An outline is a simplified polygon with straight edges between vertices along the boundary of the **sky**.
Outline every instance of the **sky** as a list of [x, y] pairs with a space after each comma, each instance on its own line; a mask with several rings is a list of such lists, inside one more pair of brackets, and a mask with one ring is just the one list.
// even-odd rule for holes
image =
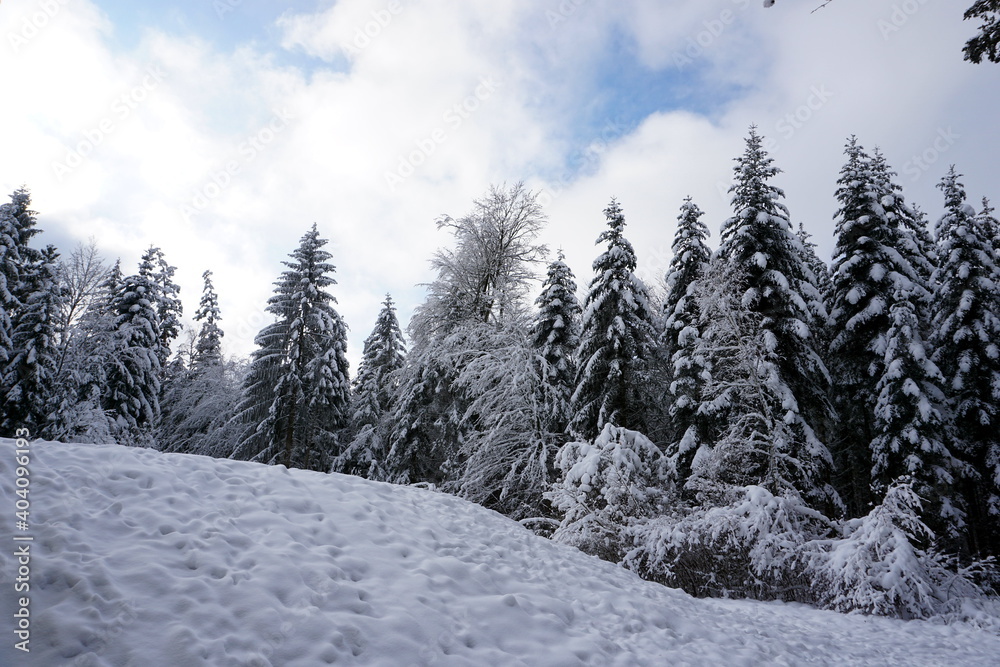
[[249, 355], [256, 333], [272, 319], [263, 309], [286, 258], [315, 222], [337, 267], [336, 306], [350, 328], [349, 355], [354, 369], [386, 293], [392, 293], [404, 328], [432, 276], [428, 259], [451, 239], [434, 224], [442, 215], [461, 216], [494, 184], [522, 181], [539, 194], [549, 221], [540, 241], [564, 251], [584, 294], [611, 197], [620, 200], [644, 281], [661, 283], [683, 198], [692, 195], [717, 243], [719, 227], [731, 213], [726, 191], [750, 125], [757, 125], [776, 164], [793, 223], [804, 223], [827, 262], [832, 255], [836, 182], [847, 137], [854, 133], [866, 148], [881, 147], [909, 199], [937, 219], [943, 204], [936, 185], [954, 162], [975, 205], [986, 195], [999, 201], [998, 65], [964, 63], [960, 47], [976, 31], [955, 0], [835, 0], [816, 12], [821, 0], [782, 0], [765, 9], [762, 0], [292, 0], [165, 0], [154, 4], [114, 0], [4, 0], [0, 6], [0, 66], [5, 93], [0, 109], [0, 197], [27, 185], [44, 234], [36, 238], [67, 253], [92, 237], [108, 260], [119, 258], [128, 273], [148, 246], [157, 245], [176, 268], [188, 324], [199, 303], [203, 271], [211, 269], [221, 304], [227, 354]]

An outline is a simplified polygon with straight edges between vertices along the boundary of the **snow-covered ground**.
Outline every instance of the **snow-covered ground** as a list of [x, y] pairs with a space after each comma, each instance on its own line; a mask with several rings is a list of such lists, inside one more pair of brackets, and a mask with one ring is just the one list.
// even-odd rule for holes
[[976, 628], [843, 615], [794, 605], [699, 599], [640, 579], [615, 566], [538, 537], [493, 512], [444, 494], [345, 477], [121, 447], [35, 443], [30, 450], [30, 530], [17, 534], [33, 536], [30, 566], [31, 654], [15, 650], [11, 622], [16, 604], [14, 543], [14, 442], [0, 439], [0, 525], [7, 544], [0, 550], [3, 626], [0, 665], [140, 665], [144, 667], [352, 665], [792, 665], [815, 664], [913, 665], [1000, 665], [1000, 637]]

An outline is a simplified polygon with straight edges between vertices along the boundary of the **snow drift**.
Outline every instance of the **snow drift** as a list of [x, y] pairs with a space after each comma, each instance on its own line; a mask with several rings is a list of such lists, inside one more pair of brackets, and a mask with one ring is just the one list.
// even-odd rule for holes
[[[32, 547], [30, 655], [15, 650], [11, 629], [15, 568], [10, 539], [0, 555], [4, 631], [0, 652], [2, 665], [158, 666], [241, 665], [676, 665], [837, 664], [1000, 665], [1000, 637], [971, 627], [842, 615], [797, 605], [697, 599], [636, 577], [623, 569], [533, 535], [518, 524], [463, 500], [426, 490], [370, 482], [357, 478], [121, 447], [36, 442], [32, 447], [30, 499]], [[0, 520], [7, 536], [14, 532], [14, 444], [4, 439], [0, 443], [0, 487], [5, 509]]]

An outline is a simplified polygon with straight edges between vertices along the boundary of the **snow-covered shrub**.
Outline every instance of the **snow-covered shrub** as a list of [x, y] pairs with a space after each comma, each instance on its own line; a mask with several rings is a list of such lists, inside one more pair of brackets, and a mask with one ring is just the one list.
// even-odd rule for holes
[[645, 578], [681, 588], [694, 595], [809, 601], [809, 589], [804, 548], [811, 540], [829, 534], [834, 527], [826, 517], [807, 506], [800, 496], [791, 491], [777, 497], [760, 485], [730, 488], [727, 504], [664, 516], [634, 524], [628, 531], [635, 545], [625, 558], [625, 565]]
[[554, 540], [575, 545], [581, 550], [618, 563], [626, 550], [624, 529], [633, 519], [654, 517], [663, 511], [671, 479], [665, 457], [658, 447], [639, 432], [606, 424], [594, 442], [569, 442], [561, 448], [555, 461], [563, 477], [546, 496], [564, 516], [562, 523], [552, 536]]
[[962, 609], [986, 596], [977, 579], [989, 574], [990, 563], [976, 563], [967, 567], [959, 567], [955, 558], [921, 547], [932, 543], [935, 534], [920, 520], [921, 501], [909, 480], [897, 482], [890, 487], [883, 502], [864, 517], [847, 522], [844, 527], [845, 537], [818, 544], [810, 565], [814, 590], [818, 602], [828, 608], [904, 618], [926, 618], [939, 615], [956, 617], [970, 616]]

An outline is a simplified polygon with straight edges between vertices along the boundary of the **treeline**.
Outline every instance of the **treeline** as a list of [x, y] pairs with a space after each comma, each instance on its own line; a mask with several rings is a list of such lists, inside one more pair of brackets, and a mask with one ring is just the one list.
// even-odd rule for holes
[[521, 184], [492, 188], [464, 217], [439, 219], [455, 240], [431, 258], [436, 273], [404, 336], [388, 296], [351, 382], [346, 359], [346, 326], [334, 308], [332, 264], [315, 224], [289, 258], [266, 307], [275, 320], [258, 334], [250, 363], [223, 359], [218, 304], [208, 271], [196, 320], [200, 326], [178, 346], [180, 307], [171, 267], [156, 248], [149, 248], [134, 276], [104, 267], [94, 247], [77, 248], [64, 263], [53, 248], [30, 249], [36, 222], [24, 190], [2, 207], [2, 430], [26, 427], [42, 437], [72, 441], [118, 442], [364, 476], [394, 483], [424, 483], [468, 498], [649, 577], [703, 595], [736, 595], [806, 601], [839, 609], [912, 616], [957, 612], [965, 598], [980, 597], [992, 586], [990, 557], [1000, 551], [1000, 226], [987, 200], [973, 209], [954, 167], [939, 183], [945, 205], [931, 232], [926, 214], [908, 204], [885, 157], [849, 139], [837, 188], [836, 249], [831, 267], [817, 257], [805, 229], [794, 230], [761, 136], [752, 128], [734, 170], [731, 217], [723, 223], [718, 251], [710, 251], [703, 213], [689, 197], [680, 209], [664, 297], [656, 298], [638, 277], [622, 207], [612, 199], [584, 300], [562, 255], [550, 263], [534, 308], [528, 298], [548, 250], [536, 242], [546, 220], [535, 195]]

